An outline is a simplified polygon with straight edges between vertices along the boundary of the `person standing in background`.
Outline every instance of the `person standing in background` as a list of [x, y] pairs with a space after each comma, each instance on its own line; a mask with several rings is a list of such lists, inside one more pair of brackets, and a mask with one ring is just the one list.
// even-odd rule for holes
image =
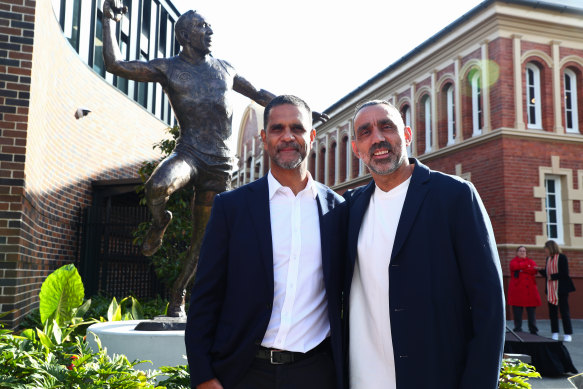
[[546, 286], [545, 291], [547, 298], [549, 309], [549, 315], [553, 340], [559, 340], [558, 312], [560, 312], [563, 324], [564, 336], [563, 341], [567, 342], [571, 342], [573, 333], [568, 302], [568, 297], [569, 293], [575, 291], [575, 287], [569, 275], [567, 255], [562, 254], [557, 243], [552, 240], [548, 240], [545, 244], [544, 248], [546, 256], [546, 264], [544, 269], [538, 270], [546, 278]]
[[527, 252], [525, 246], [519, 246], [516, 253], [517, 255], [510, 261], [510, 278], [508, 292], [508, 304], [512, 306], [512, 310], [514, 319], [514, 332], [522, 332], [522, 322], [523, 308], [526, 308], [528, 320], [528, 327], [531, 334], [537, 335], [538, 331], [536, 324], [535, 309], [541, 305], [541, 301], [535, 278], [538, 268], [535, 262], [531, 259], [527, 257]]

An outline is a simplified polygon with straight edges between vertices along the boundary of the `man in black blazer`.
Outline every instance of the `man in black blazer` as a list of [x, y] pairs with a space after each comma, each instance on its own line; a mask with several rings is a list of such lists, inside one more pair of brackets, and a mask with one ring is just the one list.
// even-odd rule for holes
[[354, 118], [355, 139], [352, 143], [353, 151], [368, 167], [374, 180], [370, 184], [345, 194], [348, 209], [348, 255], [345, 300], [348, 304], [349, 367], [350, 387], [354, 389], [375, 388], [420, 389], [497, 388], [505, 328], [504, 303], [500, 263], [490, 221], [478, 194], [472, 184], [461, 179], [431, 170], [417, 160], [407, 157], [406, 147], [411, 143], [411, 129], [405, 126], [398, 110], [388, 102], [379, 100], [366, 103], [357, 108]]
[[337, 248], [329, 247], [330, 211], [344, 200], [328, 188], [313, 181], [307, 169], [307, 158], [316, 134], [311, 125], [311, 111], [305, 102], [295, 96], [278, 96], [267, 105], [264, 115], [265, 129], [261, 131], [262, 140], [271, 162], [270, 172], [261, 179], [232, 191], [216, 195], [200, 253], [199, 265], [193, 288], [185, 336], [192, 388], [294, 388], [311, 389], [340, 388], [342, 384], [342, 362], [340, 317], [342, 272], [339, 256], [330, 254]]

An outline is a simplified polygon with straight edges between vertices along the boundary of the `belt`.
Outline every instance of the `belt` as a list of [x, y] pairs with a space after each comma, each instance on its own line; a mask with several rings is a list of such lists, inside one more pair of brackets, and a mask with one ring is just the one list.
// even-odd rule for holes
[[305, 353], [288, 351], [276, 349], [268, 348], [260, 346], [255, 356], [259, 359], [267, 360], [274, 365], [294, 363], [311, 357], [319, 353], [325, 352], [330, 350], [330, 341], [328, 337], [318, 345]]

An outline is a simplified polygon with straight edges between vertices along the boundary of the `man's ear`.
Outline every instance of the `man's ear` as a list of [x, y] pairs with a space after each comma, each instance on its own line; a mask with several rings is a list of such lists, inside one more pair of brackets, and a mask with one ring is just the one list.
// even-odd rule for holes
[[188, 41], [188, 35], [185, 29], [182, 29], [178, 31], [178, 33], [182, 39], [182, 42], [187, 43]]
[[263, 128], [260, 132], [260, 134], [264, 148], [267, 152], [266, 137], [266, 133], [264, 129]]
[[410, 127], [411, 126], [405, 126], [404, 131], [405, 142], [406, 146], [409, 146], [411, 144], [412, 140], [412, 131]]
[[360, 159], [360, 156], [358, 151], [354, 140], [352, 142], [351, 140], [352, 150], [353, 152], [356, 157]]
[[310, 142], [313, 142], [315, 140], [316, 136], [316, 130], [314, 129], [313, 128], [310, 132]]

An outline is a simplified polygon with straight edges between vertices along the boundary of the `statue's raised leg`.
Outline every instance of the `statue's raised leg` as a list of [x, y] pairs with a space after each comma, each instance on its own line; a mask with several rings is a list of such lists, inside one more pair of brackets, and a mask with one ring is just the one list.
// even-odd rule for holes
[[195, 193], [192, 203], [192, 209], [193, 227], [190, 247], [180, 266], [181, 272], [171, 288], [170, 292], [169, 305], [167, 312], [167, 316], [172, 317], [185, 317], [186, 315], [184, 308], [185, 303], [186, 289], [188, 285], [195, 275], [199, 257], [199, 253], [206, 226], [211, 214], [212, 203], [216, 192], [203, 192], [201, 193]]
[[145, 184], [145, 194], [147, 205], [152, 216], [152, 223], [144, 238], [141, 249], [143, 254], [147, 256], [152, 256], [161, 247], [164, 234], [166, 229], [170, 223], [172, 218], [171, 212], [165, 209], [168, 200], [171, 194], [187, 185], [196, 172], [180, 155], [173, 153], [159, 164]]

